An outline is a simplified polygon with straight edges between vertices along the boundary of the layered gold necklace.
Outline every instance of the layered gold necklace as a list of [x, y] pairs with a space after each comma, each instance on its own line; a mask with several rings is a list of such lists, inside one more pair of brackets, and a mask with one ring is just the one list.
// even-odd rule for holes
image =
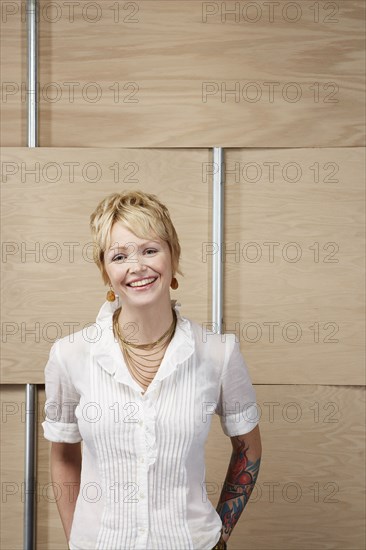
[[[129, 370], [132, 376], [146, 389], [151, 382], [153, 377], [158, 369], [162, 359], [164, 352], [163, 348], [168, 345], [174, 334], [177, 322], [177, 316], [175, 311], [172, 307], [173, 315], [173, 321], [168, 329], [159, 339], [152, 343], [146, 344], [135, 344], [124, 339], [121, 333], [118, 318], [121, 308], [120, 306], [113, 314], [113, 323], [114, 335], [118, 340], [122, 350]], [[133, 348], [141, 350], [153, 350], [152, 353], [148, 353], [144, 355], [136, 352]], [[142, 358], [151, 365], [146, 366], [135, 358]], [[152, 359], [151, 357], [158, 353], [161, 353], [160, 357]]]

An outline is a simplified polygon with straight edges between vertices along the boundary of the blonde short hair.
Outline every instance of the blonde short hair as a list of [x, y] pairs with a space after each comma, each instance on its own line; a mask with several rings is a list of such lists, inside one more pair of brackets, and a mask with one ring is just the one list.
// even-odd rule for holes
[[115, 222], [119, 221], [129, 230], [134, 233], [137, 237], [149, 239], [152, 232], [168, 244], [171, 253], [172, 263], [172, 276], [178, 273], [185, 276], [179, 267], [181, 249], [178, 237], [166, 206], [160, 202], [156, 195], [137, 190], [110, 194], [101, 201], [90, 216], [90, 227], [93, 238], [93, 258], [101, 273], [105, 285], [109, 284], [109, 279], [104, 266], [104, 255], [110, 240], [110, 233]]

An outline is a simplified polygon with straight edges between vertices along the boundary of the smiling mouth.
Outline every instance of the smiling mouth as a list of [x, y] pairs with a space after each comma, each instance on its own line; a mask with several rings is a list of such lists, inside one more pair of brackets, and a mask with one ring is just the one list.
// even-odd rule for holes
[[131, 288], [136, 290], [141, 289], [149, 288], [150, 287], [154, 284], [157, 279], [157, 277], [150, 282], [146, 284], [142, 284], [131, 286], [131, 284], [127, 284], [127, 286]]

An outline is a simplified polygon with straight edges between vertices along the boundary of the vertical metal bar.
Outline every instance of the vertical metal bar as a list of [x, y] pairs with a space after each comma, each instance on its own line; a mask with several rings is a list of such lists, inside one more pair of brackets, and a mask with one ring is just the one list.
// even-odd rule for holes
[[[37, 426], [37, 384], [26, 384], [25, 447], [24, 478], [25, 493], [24, 498], [24, 521], [23, 542], [24, 550], [35, 550], [36, 546], [36, 448]], [[38, 72], [37, 68], [38, 46], [37, 9], [38, 10], [37, 0], [27, 0], [27, 68], [28, 72], [27, 77], [27, 119], [28, 123], [27, 132], [27, 143], [28, 147], [38, 147], [38, 93], [37, 82]]]
[[28, 86], [27, 90], [28, 100], [27, 104], [28, 106], [28, 147], [38, 147], [38, 99], [37, 94], [38, 90], [37, 85], [38, 70], [37, 67], [38, 45], [38, 37], [37, 16], [38, 4], [37, 0], [27, 0], [27, 39], [28, 49], [27, 47]]
[[223, 320], [223, 249], [224, 223], [224, 200], [223, 177], [223, 149], [214, 147], [213, 150], [213, 186], [212, 231], [212, 236], [214, 251], [212, 258], [212, 321], [217, 328], [217, 332], [222, 334]]
[[24, 513], [24, 550], [33, 550], [36, 548], [35, 543], [35, 535], [36, 531], [35, 526], [36, 513], [35, 508], [36, 498], [36, 433], [37, 411], [37, 386], [34, 384], [26, 384], [26, 404], [25, 427], [25, 463], [24, 468], [25, 472]]

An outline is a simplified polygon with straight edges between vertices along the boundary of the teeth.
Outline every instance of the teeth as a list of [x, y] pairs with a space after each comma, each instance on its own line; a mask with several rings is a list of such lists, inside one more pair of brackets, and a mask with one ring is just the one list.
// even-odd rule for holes
[[130, 283], [129, 287], [130, 286], [134, 287], [137, 286], [144, 286], [150, 283], [155, 280], [155, 278], [151, 278], [149, 279], [145, 279], [134, 283]]

